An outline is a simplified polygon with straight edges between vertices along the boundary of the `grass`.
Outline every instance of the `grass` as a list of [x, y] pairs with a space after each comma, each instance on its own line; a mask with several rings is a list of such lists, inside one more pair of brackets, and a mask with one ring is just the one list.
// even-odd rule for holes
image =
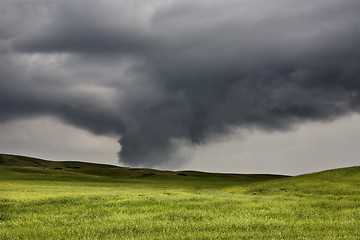
[[[213, 174], [197, 172], [180, 172], [159, 171], [148, 169], [132, 169], [88, 164], [82, 165], [70, 165], [66, 162], [42, 162], [42, 166], [35, 167], [31, 165], [38, 160], [32, 159], [30, 167], [26, 160], [13, 166], [8, 162], [0, 167], [0, 239], [360, 239], [360, 167], [346, 168], [293, 177], [270, 175], [247, 175]], [[0, 155], [2, 159], [17, 158], [17, 156]]]

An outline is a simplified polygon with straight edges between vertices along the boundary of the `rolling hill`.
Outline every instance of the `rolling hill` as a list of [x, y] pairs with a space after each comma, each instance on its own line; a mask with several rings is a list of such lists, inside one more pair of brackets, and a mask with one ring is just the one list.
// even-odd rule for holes
[[181, 177], [214, 178], [222, 178], [238, 180], [247, 180], [252, 181], [269, 180], [287, 177], [283, 175], [261, 174], [235, 174], [215, 173], [211, 173], [195, 171], [165, 171], [143, 168], [136, 168], [120, 167], [111, 165], [90, 163], [75, 161], [51, 161], [23, 156], [4, 154], [0, 154], [0, 167], [2, 171], [17, 172], [19, 173], [24, 172], [28, 173], [33, 172], [47, 174], [53, 173], [58, 174], [58, 173], [69, 174], [71, 175], [80, 173], [84, 175], [101, 177], [116, 178], [132, 178], [153, 176], [162, 177], [175, 177], [177, 178]]

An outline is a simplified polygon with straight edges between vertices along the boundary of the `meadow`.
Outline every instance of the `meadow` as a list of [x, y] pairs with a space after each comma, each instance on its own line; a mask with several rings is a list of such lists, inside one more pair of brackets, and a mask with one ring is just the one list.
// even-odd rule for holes
[[217, 174], [185, 171], [181, 172], [160, 171], [149, 169], [135, 169], [75, 162], [54, 162], [8, 155], [0, 155], [0, 239], [162, 239], [360, 239], [360, 167], [345, 168], [292, 177], [272, 175]]

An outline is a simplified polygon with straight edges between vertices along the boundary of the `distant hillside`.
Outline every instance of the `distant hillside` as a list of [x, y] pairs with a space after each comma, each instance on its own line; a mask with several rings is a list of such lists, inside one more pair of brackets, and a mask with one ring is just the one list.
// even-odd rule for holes
[[324, 194], [355, 195], [360, 194], [360, 166], [329, 170], [310, 174], [306, 174], [292, 177], [282, 175], [260, 174], [234, 174], [212, 173], [193, 171], [164, 171], [152, 169], [140, 168], [131, 168], [100, 164], [70, 161], [51, 161], [28, 157], [4, 154], [0, 154], [0, 178], [6, 179], [23, 180], [70, 181], [88, 181], [97, 182], [120, 181], [127, 179], [134, 179], [130, 181], [140, 181], [145, 184], [160, 187], [171, 184], [183, 186], [191, 186], [197, 188], [211, 188], [214, 186], [225, 185], [223, 191], [229, 193], [237, 193], [245, 191], [244, 186], [249, 194], [281, 194], [286, 193], [311, 195]]
[[130, 178], [154, 176], [164, 176], [168, 177], [170, 176], [185, 177], [208, 178], [225, 178], [249, 182], [254, 182], [288, 177], [283, 175], [261, 174], [235, 174], [213, 173], [194, 171], [165, 171], [143, 168], [135, 168], [121, 167], [110, 165], [73, 161], [52, 161], [29, 157], [5, 154], [0, 154], [0, 168], [4, 169], [1, 171], [15, 171], [20, 173], [25, 171], [25, 167], [28, 174], [30, 171], [47, 174], [56, 172], [57, 173], [79, 173], [91, 176], [98, 176], [114, 178]]
[[6, 166], [29, 167], [34, 167], [57, 168], [112, 168], [117, 166], [110, 165], [90, 163], [75, 161], [52, 161], [35, 158], [23, 156], [4, 154], [0, 154], [0, 166]]

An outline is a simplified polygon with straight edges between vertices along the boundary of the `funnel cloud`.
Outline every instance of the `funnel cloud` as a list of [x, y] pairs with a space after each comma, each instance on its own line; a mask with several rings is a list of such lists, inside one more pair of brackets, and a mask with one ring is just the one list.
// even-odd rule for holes
[[360, 3], [355, 0], [336, 1], [332, 0], [297, 1], [281, 0], [271, 2], [263, 0], [181, 0], [106, 1], [82, 0], [67, 1], [19, 0], [0, 0], [0, 69], [1, 75], [0, 122], [4, 123], [32, 116], [48, 115], [100, 135], [119, 136], [121, 148], [119, 154], [120, 162], [127, 165], [153, 167], [173, 162], [178, 165], [186, 162], [186, 155], [181, 150], [182, 146], [203, 144], [215, 137], [230, 134], [236, 129], [260, 129], [266, 131], [289, 131], [293, 126], [310, 121], [330, 121], [345, 115], [360, 112]]

